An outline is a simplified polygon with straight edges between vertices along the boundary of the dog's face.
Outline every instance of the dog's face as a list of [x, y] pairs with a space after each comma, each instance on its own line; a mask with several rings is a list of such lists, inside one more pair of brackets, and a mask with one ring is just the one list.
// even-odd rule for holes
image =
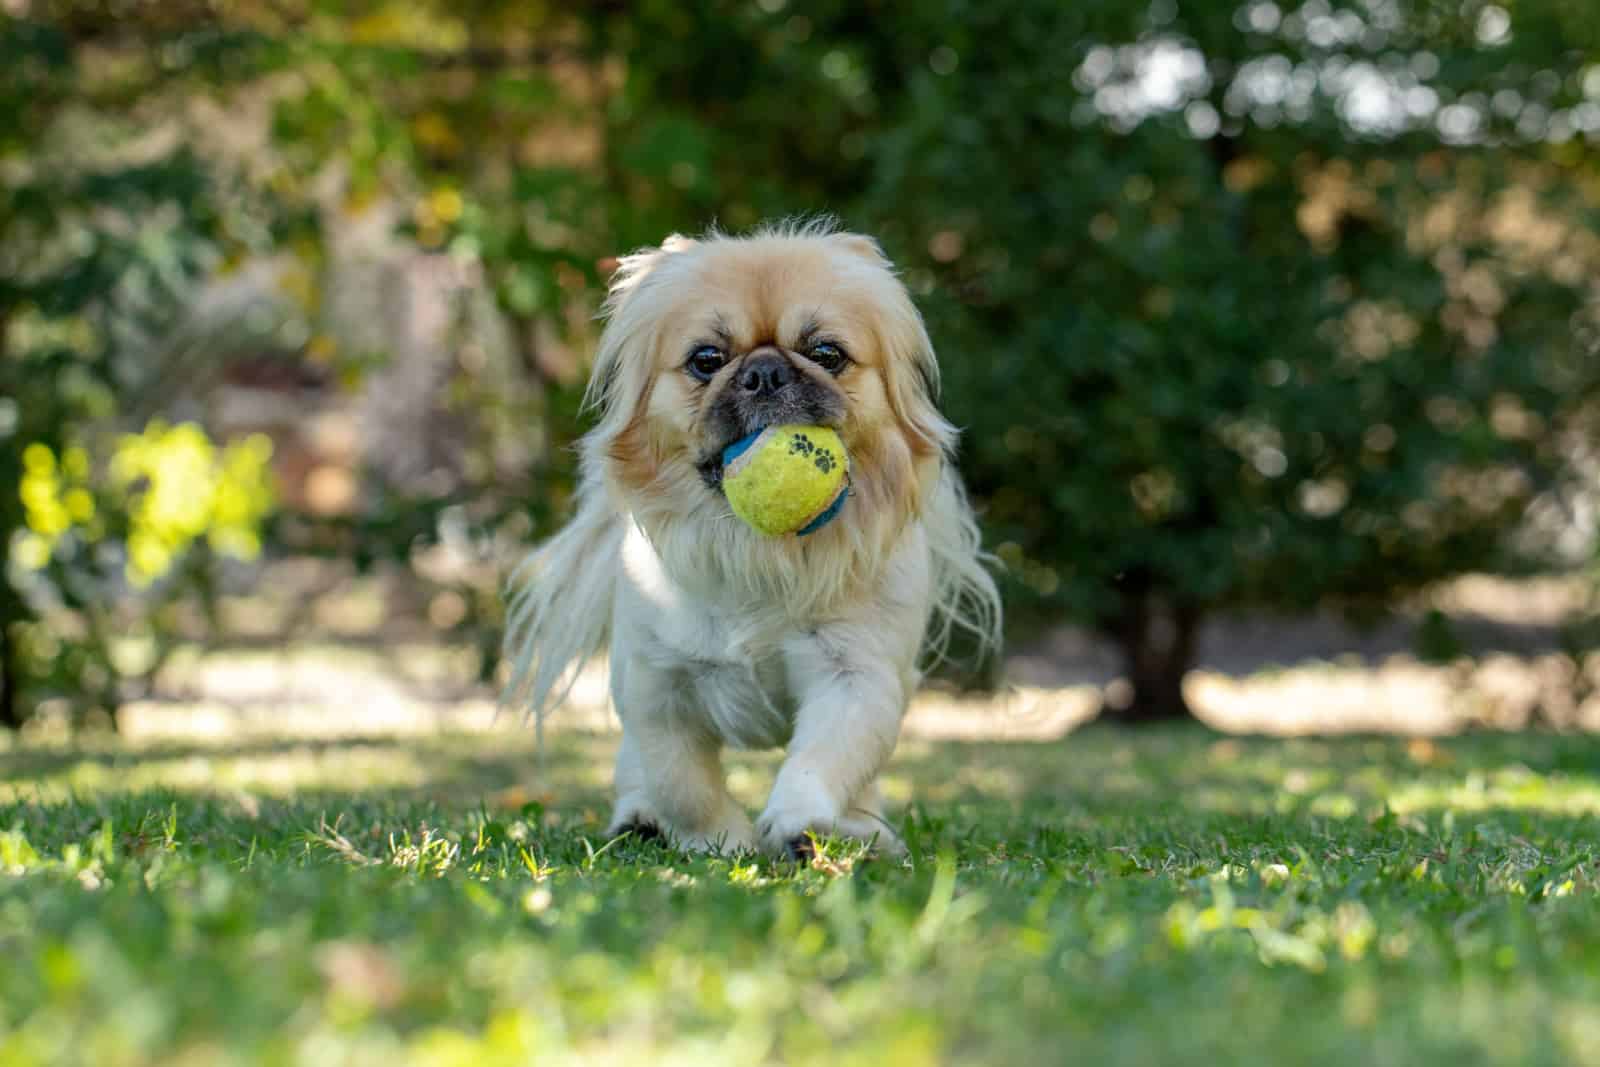
[[811, 230], [743, 238], [671, 239], [660, 248], [626, 258], [617, 274], [593, 383], [604, 413], [590, 452], [633, 513], [702, 521], [728, 518], [721, 499], [721, 455], [726, 446], [768, 425], [799, 422], [837, 428], [851, 456], [854, 495], [842, 519], [898, 530], [915, 511], [953, 431], [933, 406], [938, 370], [921, 318], [875, 242], [856, 235]]

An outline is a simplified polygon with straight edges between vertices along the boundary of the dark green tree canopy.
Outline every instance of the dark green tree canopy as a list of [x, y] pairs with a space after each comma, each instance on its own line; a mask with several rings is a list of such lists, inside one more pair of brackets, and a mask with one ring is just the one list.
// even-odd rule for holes
[[[882, 238], [924, 306], [946, 372], [946, 409], [965, 430], [962, 464], [1011, 581], [1014, 615], [1092, 623], [1122, 641], [1145, 708], [1181, 710], [1181, 675], [1204, 613], [1238, 606], [1292, 610], [1333, 602], [1368, 608], [1462, 571], [1540, 566], [1546, 558], [1509, 550], [1533, 500], [1562, 487], [1600, 382], [1596, 319], [1600, 26], [1588, 0], [1185, 0], [915, 4], [706, 0], [618, 5], [282, 2], [263, 4], [31, 3], [0, 32], [0, 324], [10, 321], [0, 379], [26, 418], [1, 424], [0, 485], [18, 485], [22, 444], [65, 447], [117, 412], [122, 387], [150, 377], [122, 332], [127, 293], [166, 290], [252, 252], [291, 249], [315, 266], [330, 175], [346, 212], [380, 198], [403, 203], [406, 233], [479, 269], [519, 342], [550, 446], [526, 485], [480, 484], [485, 514], [558, 517], [571, 474], [564, 446], [579, 430], [572, 377], [550, 373], [549, 337], [583, 351], [610, 257], [675, 231], [827, 211]], [[245, 167], [199, 150], [182, 132], [194, 101], [269, 104], [268, 146]], [[177, 130], [162, 151], [100, 167], [62, 148], [107, 130]], [[25, 522], [15, 492], [0, 507], [0, 552]], [[385, 536], [418, 536], [414, 522], [371, 525], [359, 551]]]

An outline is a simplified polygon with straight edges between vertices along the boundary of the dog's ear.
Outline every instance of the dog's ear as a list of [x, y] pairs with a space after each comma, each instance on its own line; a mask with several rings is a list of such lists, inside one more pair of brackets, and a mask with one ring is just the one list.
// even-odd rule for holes
[[606, 309], [608, 316], [614, 313], [621, 296], [636, 285], [669, 256], [686, 251], [699, 243], [695, 239], [679, 234], [671, 234], [657, 247], [648, 247], [601, 263], [603, 268], [609, 264], [613, 266], [609, 287], [611, 298]]
[[624, 353], [629, 347], [647, 344], [643, 334], [647, 331], [649, 316], [629, 315], [630, 298], [646, 278], [671, 258], [695, 247], [700, 242], [680, 234], [671, 234], [657, 247], [647, 247], [601, 264], [602, 268], [609, 264], [614, 266], [601, 316], [608, 324], [602, 335], [584, 405], [606, 410], [622, 390], [620, 380], [627, 368]]
[[895, 276], [894, 265], [875, 238], [854, 232], [842, 231], [826, 235], [828, 241], [890, 276], [891, 296], [880, 306], [878, 323], [883, 347], [889, 358], [883, 372], [891, 406], [901, 421], [908, 438], [929, 453], [946, 451], [954, 444], [954, 429], [937, 410], [940, 377], [937, 359], [921, 316], [902, 282]]
[[954, 444], [955, 430], [937, 409], [940, 375], [936, 355], [922, 319], [905, 289], [897, 281], [895, 294], [880, 310], [879, 326], [881, 343], [887, 355], [883, 371], [889, 401], [907, 437], [920, 452], [947, 452]]
[[892, 266], [891, 262], [875, 239], [865, 235], [849, 232], [840, 232], [830, 235], [829, 239], [841, 247], [877, 266], [887, 268]]

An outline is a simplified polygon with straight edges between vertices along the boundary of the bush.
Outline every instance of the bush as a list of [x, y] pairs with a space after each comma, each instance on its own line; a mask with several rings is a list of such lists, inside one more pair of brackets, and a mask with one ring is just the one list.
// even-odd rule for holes
[[1024, 606], [1094, 622], [1122, 645], [1136, 693], [1129, 717], [1182, 714], [1182, 681], [1202, 618], [1220, 608], [1381, 607], [1407, 591], [1462, 572], [1526, 566], [1506, 549], [1532, 501], [1566, 475], [1573, 427], [1600, 387], [1593, 306], [1584, 291], [1600, 257], [1594, 233], [1593, 134], [1600, 102], [1596, 24], [1571, 4], [1415, 5], [1108, 3], [949, 4], [902, 38], [905, 106], [876, 143], [874, 188], [866, 203], [925, 291], [946, 368], [948, 409], [965, 430], [963, 465]]
[[[332, 531], [281, 521], [268, 531], [358, 559], [407, 559], [439, 507], [466, 507], [485, 541], [557, 522], [571, 485], [577, 367], [610, 257], [673, 231], [825, 211], [882, 236], [925, 306], [946, 372], [946, 409], [966, 430], [962, 465], [1012, 580], [1013, 617], [1086, 622], [1116, 637], [1127, 657], [1136, 718], [1183, 713], [1182, 681], [1204, 616], [1223, 608], [1380, 610], [1408, 591], [1467, 570], [1515, 570], [1547, 561], [1523, 525], [1530, 503], [1560, 486], [1600, 385], [1595, 308], [1584, 287], [1600, 265], [1593, 150], [1600, 131], [1600, 24], [1575, 2], [1121, 0], [810, 4], [710, 0], [626, 5], [386, 4], [375, 0], [317, 13], [314, 33], [292, 5], [145, 5], [107, 34], [100, 3], [41, 4], [0, 31], [0, 154], [0, 258], [1, 314], [0, 487], [20, 487], [28, 444], [109, 472], [109, 425], [142, 428], [127, 383], [152, 379], [138, 336], [156, 330], [186, 282], [254, 252], [290, 250], [317, 264], [316, 211], [398, 201], [414, 244], [470, 265], [493, 294], [527, 382], [500, 389], [465, 361], [447, 392], [483, 429], [449, 501], [406, 501]], [[135, 160], [60, 150], [103, 128], [127, 137], [203, 95], [224, 108], [237, 87], [271, 103], [270, 148], [249, 169], [283, 204], [263, 216], [230, 188], [228, 168], [184, 148]], [[40, 553], [19, 494], [0, 492], [0, 552]], [[26, 609], [11, 583], [0, 583], [0, 631], [10, 648]], [[506, 476], [504, 456], [538, 452], [528, 480]], [[538, 449], [502, 448], [521, 427]]]
[[[169, 640], [176, 600], [207, 588], [212, 550], [244, 556], [257, 550], [257, 528], [269, 507], [260, 441], [217, 452], [200, 428], [149, 422], [149, 413], [168, 401], [182, 372], [158, 359], [197, 279], [218, 269], [227, 253], [242, 254], [260, 221], [243, 209], [214, 168], [188, 145], [151, 134], [180, 111], [187, 79], [173, 79], [147, 51], [138, 62], [117, 66], [117, 85], [108, 88], [94, 50], [104, 26], [82, 8], [53, 23], [8, 18], [0, 27], [0, 727], [18, 726], [31, 704], [53, 692], [78, 709], [115, 709], [128, 680], [149, 677]], [[190, 74], [209, 78], [221, 40], [211, 35], [187, 52]], [[119, 641], [142, 645], [132, 658], [118, 654]], [[37, 689], [25, 704], [24, 684]]]

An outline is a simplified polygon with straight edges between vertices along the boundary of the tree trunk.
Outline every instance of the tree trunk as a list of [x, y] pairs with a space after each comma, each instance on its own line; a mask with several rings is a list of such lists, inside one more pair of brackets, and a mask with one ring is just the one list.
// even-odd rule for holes
[[1183, 695], [1182, 683], [1193, 662], [1201, 612], [1197, 605], [1149, 591], [1133, 594], [1114, 634], [1121, 648], [1126, 676], [1132, 688], [1130, 704], [1111, 713], [1110, 721], [1125, 725], [1137, 725], [1186, 719], [1193, 715]]
[[[8, 552], [14, 525], [21, 525], [20, 513], [16, 509], [18, 503], [14, 495], [11, 501], [0, 512], [0, 729], [20, 729], [22, 713], [20, 698], [19, 657], [13, 641], [12, 627], [21, 616], [19, 595], [14, 592], [7, 577], [9, 566]], [[15, 494], [19, 469], [17, 458], [14, 452], [12, 457], [0, 465], [0, 490]], [[0, 294], [0, 361], [6, 358], [5, 344], [12, 307], [4, 294]], [[8, 390], [16, 384], [13, 380], [0, 381], [0, 390]], [[4, 232], [5, 226], [0, 221], [0, 232]]]
[[10, 633], [10, 620], [0, 618], [0, 729], [20, 729], [22, 724], [19, 691], [18, 664]]

